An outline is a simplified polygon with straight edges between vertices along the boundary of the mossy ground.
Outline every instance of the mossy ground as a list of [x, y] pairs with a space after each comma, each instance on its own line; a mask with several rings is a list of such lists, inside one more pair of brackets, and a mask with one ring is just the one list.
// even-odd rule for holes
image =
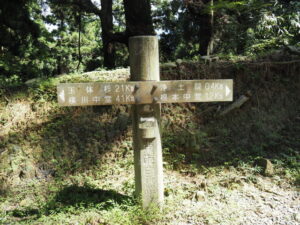
[[[162, 108], [162, 132], [165, 178], [165, 208], [161, 211], [153, 207], [146, 210], [141, 209], [137, 199], [133, 198], [134, 184], [133, 154], [131, 139], [131, 119], [129, 106], [81, 107], [62, 108], [57, 105], [55, 85], [59, 82], [72, 82], [99, 81], [127, 79], [129, 70], [121, 70], [112, 72], [90, 73], [84, 76], [76, 75], [67, 75], [56, 78], [36, 81], [26, 87], [4, 90], [1, 97], [0, 120], [1, 131], [0, 140], [0, 224], [203, 224], [247, 224], [244, 219], [250, 216], [247, 211], [255, 211], [256, 203], [261, 201], [265, 211], [275, 195], [279, 198], [278, 202], [288, 205], [296, 201], [296, 188], [300, 181], [299, 169], [300, 126], [299, 109], [299, 84], [298, 67], [283, 69], [268, 67], [250, 69], [242, 63], [210, 67], [194, 63], [182, 63], [176, 67], [166, 68], [161, 72], [164, 79], [215, 78], [233, 78], [235, 82], [235, 99], [247, 92], [251, 92], [251, 100], [240, 108], [223, 117], [217, 116], [229, 103], [165, 104]], [[275, 168], [275, 174], [271, 177], [263, 177], [260, 173], [262, 168], [255, 166], [254, 161], [260, 158], [270, 159]], [[286, 221], [297, 221], [292, 211]], [[252, 203], [247, 208], [238, 198]], [[199, 200], [198, 191], [204, 192], [204, 199]], [[280, 195], [286, 195], [287, 203]], [[275, 204], [272, 209], [281, 209]], [[266, 199], [261, 200], [264, 194]]]

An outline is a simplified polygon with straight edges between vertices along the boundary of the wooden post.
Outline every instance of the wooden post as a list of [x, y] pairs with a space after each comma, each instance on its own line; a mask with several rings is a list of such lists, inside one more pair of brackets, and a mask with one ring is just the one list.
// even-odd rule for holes
[[[141, 197], [143, 207], [147, 208], [151, 203], [161, 207], [163, 203], [163, 177], [162, 154], [160, 131], [159, 127], [160, 119], [160, 104], [156, 104], [156, 99], [153, 97], [153, 104], [144, 104], [132, 106], [133, 122], [133, 139], [134, 155], [135, 177], [135, 181], [136, 195]], [[158, 38], [156, 36], [137, 36], [129, 38], [130, 69], [131, 77], [131, 81], [160, 81], [159, 66]], [[154, 84], [150, 94], [152, 95], [157, 88]], [[135, 86], [136, 90], [138, 91], [139, 87]], [[140, 101], [136, 98], [136, 102]]]

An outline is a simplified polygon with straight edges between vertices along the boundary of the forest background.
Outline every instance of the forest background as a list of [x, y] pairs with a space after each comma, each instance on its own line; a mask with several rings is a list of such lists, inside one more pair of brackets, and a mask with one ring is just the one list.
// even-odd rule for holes
[[106, 68], [110, 69], [128, 66], [128, 37], [135, 35], [145, 35], [157, 34], [160, 39], [160, 58], [161, 62], [175, 61], [177, 59], [198, 60], [208, 55], [217, 55], [222, 59], [231, 59], [242, 56], [251, 59], [265, 55], [272, 50], [287, 46], [299, 46], [300, 34], [300, 2], [295, 0], [232, 0], [144, 0], [140, 1], [134, 0], [104, 0], [98, 1], [84, 0], [6, 0], [1, 2], [0, 19], [0, 82], [1, 86], [16, 85], [32, 78], [48, 77], [65, 73], [92, 71]]

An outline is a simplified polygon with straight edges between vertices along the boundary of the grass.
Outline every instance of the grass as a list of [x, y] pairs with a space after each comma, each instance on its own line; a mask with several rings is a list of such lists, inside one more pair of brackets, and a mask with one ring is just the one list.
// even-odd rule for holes
[[[222, 218], [229, 224], [237, 224], [244, 215], [237, 215], [229, 208], [223, 215], [205, 201], [207, 207], [194, 200], [196, 191], [203, 190], [211, 200], [221, 192], [232, 193], [242, 188], [244, 183], [248, 185], [255, 185], [260, 181], [262, 168], [253, 165], [256, 159], [261, 158], [270, 159], [275, 168], [275, 174], [270, 179], [278, 185], [288, 183], [293, 186], [300, 185], [299, 127], [299, 98], [296, 91], [299, 83], [285, 82], [271, 81], [261, 88], [255, 84], [260, 77], [256, 73], [254, 82], [246, 81], [237, 84], [237, 95], [250, 86], [254, 94], [250, 103], [223, 118], [218, 118], [217, 113], [225, 104], [165, 104], [162, 108], [162, 134], [165, 177], [165, 206], [162, 211], [154, 207], [144, 210], [140, 207], [139, 201], [134, 198], [134, 176], [130, 110], [128, 106], [83, 107], [61, 108], [56, 104], [55, 84], [63, 81], [84, 82], [97, 79], [103, 79], [102, 75], [88, 74], [88, 76], [70, 75], [38, 81], [28, 88], [6, 90], [1, 98], [0, 119], [0, 126], [11, 125], [7, 129], [1, 130], [0, 141], [0, 224], [167, 224], [171, 221], [187, 222], [189, 219], [195, 223], [218, 224]], [[234, 209], [234, 202], [227, 203]]]

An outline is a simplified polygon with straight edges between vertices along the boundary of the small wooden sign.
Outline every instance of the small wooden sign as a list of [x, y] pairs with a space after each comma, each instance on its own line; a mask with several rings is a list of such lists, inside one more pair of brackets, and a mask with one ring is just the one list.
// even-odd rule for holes
[[108, 83], [95, 82], [91, 83], [60, 83], [57, 88], [58, 100], [59, 105], [64, 106], [77, 106], [100, 105], [127, 104], [140, 104], [163, 103], [197, 102], [232, 101], [233, 97], [233, 80], [229, 79], [225, 79], [221, 80], [184, 80], [162, 81], [146, 81], [126, 82], [118, 83], [114, 82]]

